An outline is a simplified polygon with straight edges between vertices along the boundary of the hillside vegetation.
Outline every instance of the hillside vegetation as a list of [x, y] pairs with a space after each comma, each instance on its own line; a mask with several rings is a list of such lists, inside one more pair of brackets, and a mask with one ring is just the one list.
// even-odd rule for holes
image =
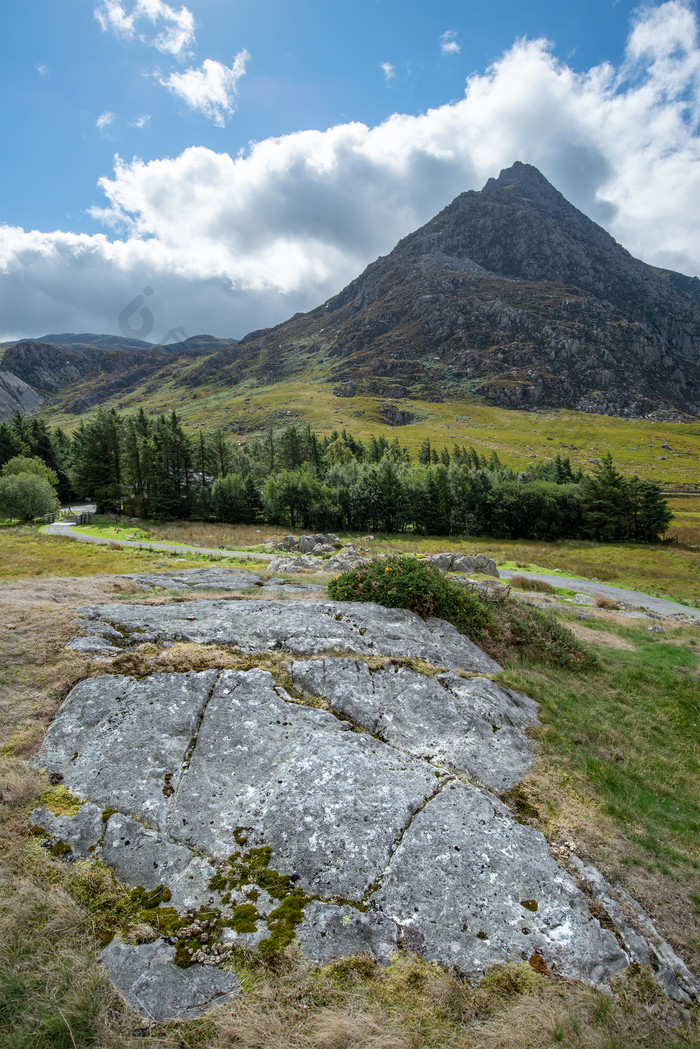
[[[250, 380], [232, 388], [206, 383], [195, 390], [174, 380], [139, 386], [129, 395], [109, 398], [101, 406], [133, 413], [142, 407], [149, 416], [176, 411], [186, 431], [195, 438], [200, 430], [209, 436], [220, 428], [238, 445], [262, 438], [270, 427], [276, 430], [292, 422], [322, 435], [346, 428], [366, 444], [372, 436], [393, 440], [395, 436], [414, 454], [427, 438], [437, 447], [459, 443], [473, 444], [488, 457], [494, 451], [516, 469], [523, 469], [536, 460], [561, 454], [569, 457], [575, 468], [591, 466], [589, 461], [609, 450], [621, 471], [674, 486], [700, 483], [700, 427], [697, 422], [621, 418], [564, 410], [529, 411], [496, 407], [475, 396], [448, 395], [442, 403], [410, 398], [393, 402], [413, 415], [412, 421], [399, 427], [387, 424], [381, 410], [388, 398], [356, 394], [351, 400], [334, 396], [332, 384], [319, 376], [317, 367], [310, 367], [293, 379], [261, 384]], [[68, 432], [94, 415], [96, 408], [79, 414], [57, 404], [43, 409], [41, 419]]]

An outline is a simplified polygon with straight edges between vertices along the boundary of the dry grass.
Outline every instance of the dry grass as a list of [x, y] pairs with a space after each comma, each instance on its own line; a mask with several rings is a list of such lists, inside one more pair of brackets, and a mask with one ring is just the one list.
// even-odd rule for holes
[[688, 547], [694, 547], [700, 550], [700, 497], [673, 497], [668, 499], [668, 503], [674, 514], [674, 519], [668, 529], [668, 536], [677, 538], [678, 542]]
[[513, 575], [508, 582], [510, 586], [516, 589], [529, 592], [535, 592], [549, 594], [553, 594], [555, 590], [554, 586], [542, 580], [533, 579], [520, 575]]
[[599, 608], [610, 610], [615, 610], [619, 608], [618, 602], [608, 597], [602, 595], [598, 595], [594, 597], [595, 605]]
[[635, 647], [631, 642], [615, 633], [596, 630], [576, 622], [567, 622], [567, 627], [574, 635], [578, 639], [586, 643], [593, 643], [620, 650], [634, 651]]
[[271, 539], [280, 539], [289, 532], [279, 526], [238, 524], [232, 525], [215, 522], [180, 521], [164, 522], [149, 522], [139, 521], [138, 526], [148, 532], [150, 538], [156, 541], [199, 546], [218, 549], [249, 549], [260, 545]]

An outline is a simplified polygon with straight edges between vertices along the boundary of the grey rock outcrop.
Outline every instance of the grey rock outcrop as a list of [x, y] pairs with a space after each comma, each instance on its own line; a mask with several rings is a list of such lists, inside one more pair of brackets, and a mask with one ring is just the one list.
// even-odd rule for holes
[[31, 413], [40, 407], [44, 400], [43, 396], [29, 384], [8, 370], [0, 369], [0, 422], [9, 421], [16, 410], [22, 414]]
[[84, 860], [90, 858], [101, 841], [104, 831], [101, 808], [91, 802], [82, 805], [74, 815], [61, 814], [57, 815], [42, 806], [32, 812], [31, 817], [34, 825], [40, 827], [50, 835], [51, 844], [60, 842], [70, 847], [70, 858]]
[[[575, 880], [557, 863], [540, 831], [521, 825], [490, 790], [508, 788], [529, 768], [533, 754], [527, 730], [536, 723], [536, 704], [482, 676], [498, 666], [442, 620], [424, 621], [402, 610], [334, 602], [229, 601], [198, 601], [162, 606], [89, 606], [82, 621], [91, 637], [118, 635], [125, 646], [147, 637], [165, 644], [177, 639], [236, 644], [248, 652], [278, 650], [290, 652], [284, 679], [294, 696], [263, 669], [156, 674], [142, 680], [114, 675], [94, 677], [75, 685], [48, 732], [37, 761], [76, 796], [77, 813], [55, 815], [48, 799], [31, 817], [48, 841], [68, 844], [64, 859], [101, 858], [130, 890], [166, 892], [164, 900], [191, 924], [174, 928], [180, 954], [195, 963], [183, 969], [173, 964], [173, 943], [110, 944], [102, 958], [117, 988], [141, 1014], [155, 1019], [194, 1014], [236, 993], [235, 977], [217, 970], [235, 947], [281, 949], [292, 939], [317, 962], [368, 950], [384, 965], [397, 948], [415, 951], [473, 979], [494, 963], [520, 958], [564, 976], [603, 985], [631, 960], [657, 959], [657, 977], [666, 992], [685, 1002], [698, 992], [692, 977], [633, 901], [623, 907], [605, 882], [587, 869], [576, 874], [606, 911], [614, 932], [600, 926]], [[433, 664], [426, 674], [400, 663], [400, 655]], [[281, 915], [292, 915], [280, 942]], [[190, 918], [202, 908], [215, 919]]]
[[397, 922], [411, 947], [427, 957], [456, 965], [465, 972], [476, 972], [514, 957], [529, 958], [535, 953], [560, 974], [601, 984], [629, 962], [612, 933], [600, 928], [572, 879], [556, 864], [540, 832], [517, 823], [504, 805], [491, 795], [461, 783], [450, 783], [418, 814], [399, 845], [375, 898], [378, 907]]
[[[600, 984], [628, 962], [611, 933], [600, 928], [575, 885], [554, 860], [541, 833], [519, 825], [502, 803], [485, 791], [456, 781], [433, 763], [413, 757], [352, 727], [332, 713], [295, 704], [265, 671], [236, 672], [164, 675], [137, 682], [119, 677], [93, 678], [76, 686], [50, 730], [39, 760], [77, 794], [114, 808], [96, 850], [129, 886], [166, 884], [180, 909], [216, 905], [225, 920], [242, 898], [224, 899], [225, 881], [212, 881], [212, 873], [227, 870], [238, 843], [247, 850], [269, 848], [275, 870], [299, 892], [340, 908], [309, 913], [301, 942], [326, 954], [377, 942], [379, 957], [386, 957], [393, 940], [472, 975], [493, 962], [538, 953], [553, 970]], [[273, 902], [262, 897], [255, 910], [257, 928], [272, 919]], [[350, 931], [354, 915], [350, 903], [368, 906], [370, 917]], [[176, 741], [164, 747], [164, 725]]]
[[470, 574], [477, 573], [499, 578], [499, 572], [495, 562], [484, 554], [463, 555], [447, 552], [443, 552], [429, 555], [424, 558], [442, 570]]
[[212, 862], [195, 853], [191, 849], [170, 840], [163, 834], [144, 826], [137, 820], [117, 812], [110, 816], [103, 828], [100, 838], [102, 842], [101, 853], [103, 861], [113, 868], [118, 878], [131, 888], [139, 886], [150, 892], [165, 884], [171, 893], [169, 903], [181, 913], [197, 911], [201, 906], [215, 906], [218, 902], [218, 895], [213, 893], [209, 887], [216, 870]]
[[213, 567], [207, 568], [186, 569], [179, 571], [136, 573], [130, 574], [126, 577], [148, 588], [162, 588], [178, 590], [201, 589], [244, 590], [261, 584], [261, 578], [253, 573], [238, 569]]
[[280, 650], [304, 656], [335, 650], [359, 655], [386, 655], [421, 658], [438, 667], [482, 673], [496, 673], [502, 668], [448, 622], [435, 618], [424, 620], [411, 611], [355, 602], [320, 601], [316, 602], [257, 601], [244, 599], [239, 601], [200, 601], [149, 607], [116, 604], [86, 607], [80, 610], [83, 621], [107, 623], [124, 635], [126, 644], [137, 644], [144, 640], [187, 641], [238, 646], [244, 652]]
[[351, 906], [332, 904], [313, 899], [306, 907], [304, 919], [297, 930], [297, 939], [304, 953], [321, 963], [327, 963], [335, 958], [358, 953], [371, 953], [382, 964], [387, 965], [398, 948], [398, 925], [376, 908], [361, 910]]
[[536, 705], [531, 699], [506, 689], [483, 677], [464, 679], [451, 672], [432, 678], [405, 667], [389, 666], [372, 672], [364, 661], [349, 659], [323, 659], [292, 663], [290, 673], [294, 684], [308, 695], [324, 695], [331, 707], [393, 746], [466, 774], [493, 790], [504, 790], [514, 785], [530, 768], [534, 760], [532, 744], [524, 730], [537, 724]]

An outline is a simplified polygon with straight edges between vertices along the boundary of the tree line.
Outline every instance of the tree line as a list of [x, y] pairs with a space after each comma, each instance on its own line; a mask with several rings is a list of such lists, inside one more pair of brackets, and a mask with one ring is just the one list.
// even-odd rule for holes
[[151, 418], [142, 409], [129, 417], [112, 410], [99, 410], [91, 420], [81, 422], [71, 436], [36, 419], [27, 420], [17, 412], [10, 422], [0, 424], [0, 474], [11, 468], [18, 477], [17, 458], [44, 463], [61, 501], [92, 499], [99, 510], [149, 518], [217, 520], [232, 523], [264, 523], [314, 531], [347, 530], [395, 532], [409, 530], [438, 535], [487, 535], [497, 538], [543, 539], [584, 538], [606, 541], [657, 541], [673, 517], [657, 483], [621, 475], [608, 452], [586, 475], [560, 455], [517, 472], [502, 463], [494, 451], [488, 458], [469, 446], [435, 449], [426, 439], [415, 457], [395, 439], [372, 436], [366, 444], [345, 430], [321, 437], [294, 424], [243, 446], [234, 443], [222, 430], [190, 437], [175, 412]]

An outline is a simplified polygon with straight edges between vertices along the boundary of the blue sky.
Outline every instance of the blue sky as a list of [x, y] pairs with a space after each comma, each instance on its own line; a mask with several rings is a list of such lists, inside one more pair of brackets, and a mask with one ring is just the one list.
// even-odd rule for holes
[[700, 65], [696, 2], [677, 0], [640, 5], [624, 0], [269, 0], [26, 0], [6, 6], [2, 16], [2, 139], [6, 158], [0, 177], [0, 339], [70, 330], [118, 333], [118, 313], [145, 286], [153, 287], [154, 342], [167, 326], [236, 337], [321, 302], [463, 190], [475, 189], [517, 159], [536, 164], [557, 187], [640, 258], [700, 274]]

